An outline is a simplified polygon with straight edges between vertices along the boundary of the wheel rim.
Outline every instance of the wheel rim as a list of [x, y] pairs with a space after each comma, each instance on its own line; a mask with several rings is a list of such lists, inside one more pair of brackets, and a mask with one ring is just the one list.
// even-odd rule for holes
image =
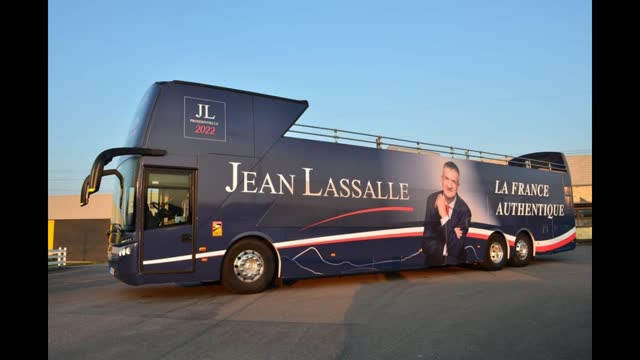
[[256, 281], [264, 273], [264, 261], [261, 255], [257, 252], [253, 250], [245, 250], [236, 256], [234, 263], [234, 273], [239, 280], [249, 283]]
[[516, 243], [515, 249], [517, 255], [520, 260], [525, 260], [527, 257], [529, 252], [529, 248], [527, 242], [523, 239], [519, 239]]
[[498, 243], [493, 243], [491, 244], [489, 254], [492, 262], [496, 264], [497, 264], [501, 262], [504, 256], [504, 252], [502, 246]]

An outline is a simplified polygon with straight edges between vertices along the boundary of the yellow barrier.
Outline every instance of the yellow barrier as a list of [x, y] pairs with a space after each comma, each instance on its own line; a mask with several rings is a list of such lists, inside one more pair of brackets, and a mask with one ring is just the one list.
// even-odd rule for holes
[[48, 250], [52, 250], [53, 249], [54, 239], [54, 234], [55, 220], [49, 220], [48, 223]]

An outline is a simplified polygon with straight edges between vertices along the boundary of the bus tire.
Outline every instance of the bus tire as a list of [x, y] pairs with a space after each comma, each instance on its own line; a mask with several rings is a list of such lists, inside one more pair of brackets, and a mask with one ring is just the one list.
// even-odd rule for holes
[[224, 286], [237, 293], [258, 293], [270, 286], [273, 280], [275, 265], [275, 258], [273, 253], [269, 247], [263, 242], [255, 238], [247, 238], [236, 242], [227, 253], [223, 262], [222, 277], [222, 281]]
[[490, 271], [494, 271], [499, 270], [503, 268], [507, 262], [507, 247], [506, 242], [503, 236], [499, 234], [495, 233], [490, 236], [488, 240], [486, 258], [484, 264], [485, 268]]
[[514, 249], [509, 260], [509, 265], [516, 267], [523, 267], [528, 265], [532, 258], [533, 249], [532, 244], [530, 237], [525, 233], [521, 233], [516, 236]]

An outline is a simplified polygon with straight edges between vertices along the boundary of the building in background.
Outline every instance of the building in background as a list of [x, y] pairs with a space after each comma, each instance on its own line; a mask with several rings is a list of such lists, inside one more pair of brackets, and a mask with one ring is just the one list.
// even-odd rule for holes
[[576, 210], [577, 239], [592, 239], [592, 155], [568, 155], [567, 158], [571, 174], [574, 206]]
[[87, 206], [81, 207], [79, 195], [48, 195], [48, 225], [49, 229], [48, 248], [51, 249], [61, 247], [67, 247], [67, 262], [107, 262], [107, 242], [106, 233], [109, 229], [112, 205], [112, 194], [93, 194], [90, 202]]

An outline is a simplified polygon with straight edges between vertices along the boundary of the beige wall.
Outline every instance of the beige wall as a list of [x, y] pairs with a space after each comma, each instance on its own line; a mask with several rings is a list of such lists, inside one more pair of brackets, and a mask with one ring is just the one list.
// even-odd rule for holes
[[80, 195], [50, 195], [48, 198], [48, 220], [75, 219], [111, 219], [112, 194], [93, 194], [90, 198], [88, 205], [80, 207]]
[[571, 174], [572, 186], [588, 185], [592, 185], [592, 155], [570, 155], [566, 156], [569, 167]]
[[583, 185], [581, 186], [573, 186], [573, 198], [574, 204], [585, 203], [591, 203], [592, 201], [592, 186], [590, 185]]

